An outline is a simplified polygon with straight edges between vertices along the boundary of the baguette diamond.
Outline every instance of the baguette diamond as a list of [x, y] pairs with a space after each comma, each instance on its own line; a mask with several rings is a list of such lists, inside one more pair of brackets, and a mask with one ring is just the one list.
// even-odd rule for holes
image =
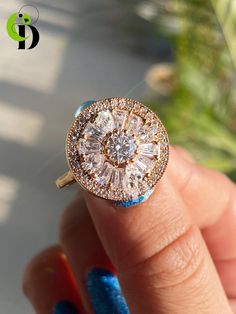
[[100, 171], [97, 175], [96, 178], [97, 182], [101, 185], [107, 185], [109, 182], [112, 174], [113, 168], [111, 164], [107, 162], [105, 163], [104, 163]]
[[92, 140], [80, 139], [78, 144], [79, 148], [79, 152], [83, 154], [99, 153], [101, 145], [99, 145], [101, 144]]
[[156, 156], [158, 156], [159, 158], [160, 152], [160, 148], [159, 144], [153, 143], [146, 143], [144, 144], [140, 144], [139, 148], [138, 150], [140, 154], [151, 157]]
[[106, 133], [113, 130], [115, 127], [114, 119], [110, 111], [106, 110], [108, 111], [103, 111], [99, 113], [95, 121], [95, 128], [101, 129], [104, 133]]
[[117, 125], [115, 125], [117, 129], [124, 129], [129, 113], [128, 111], [115, 109], [114, 111], [113, 109], [113, 115], [115, 119], [115, 124]]
[[103, 155], [101, 154], [95, 154], [91, 153], [91, 154], [85, 156], [84, 161], [82, 164], [84, 170], [88, 171], [95, 172], [103, 165], [105, 159]]

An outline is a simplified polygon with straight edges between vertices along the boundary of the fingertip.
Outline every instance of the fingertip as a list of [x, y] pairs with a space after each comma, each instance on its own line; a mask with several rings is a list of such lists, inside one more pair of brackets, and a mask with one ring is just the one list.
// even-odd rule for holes
[[61, 313], [54, 311], [55, 305], [60, 304], [61, 301], [67, 301], [72, 304], [77, 309], [83, 313], [78, 289], [71, 270], [66, 257], [60, 246], [56, 245], [41, 252], [34, 257], [32, 259], [26, 267], [23, 276], [22, 285], [23, 291], [37, 313], [43, 314], [54, 313]]
[[61, 247], [59, 245], [55, 245], [50, 247], [49, 247], [40, 252], [32, 258], [28, 264], [25, 267], [22, 278], [22, 289], [25, 296], [29, 298], [30, 294], [30, 289], [32, 277], [34, 277], [34, 275], [41, 266], [48, 262], [51, 264], [51, 261], [57, 259], [65, 258], [64, 254], [62, 251]]

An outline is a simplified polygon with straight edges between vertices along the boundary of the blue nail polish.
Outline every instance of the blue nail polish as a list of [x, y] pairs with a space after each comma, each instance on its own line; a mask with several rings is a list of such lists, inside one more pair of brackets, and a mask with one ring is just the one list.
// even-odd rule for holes
[[117, 277], [112, 273], [106, 270], [98, 268], [94, 268], [91, 272], [89, 272], [87, 276], [86, 285], [88, 292], [95, 314], [130, 314], [129, 310], [125, 300], [122, 294], [120, 286]]
[[61, 301], [54, 306], [52, 314], [79, 314], [78, 310], [76, 308], [71, 302], [63, 300], [64, 301]]
[[93, 99], [91, 100], [89, 100], [81, 104], [76, 110], [74, 114], [75, 118], [86, 108], [92, 104], [97, 100]]
[[141, 196], [136, 199], [133, 199], [129, 201], [119, 201], [115, 203], [116, 206], [127, 207], [133, 206], [143, 202], [147, 200], [153, 192], [154, 189], [148, 191], [143, 195]]

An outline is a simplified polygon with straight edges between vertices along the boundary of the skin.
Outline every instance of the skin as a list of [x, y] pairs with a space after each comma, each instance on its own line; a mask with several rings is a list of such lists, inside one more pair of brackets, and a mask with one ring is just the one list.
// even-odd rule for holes
[[[53, 291], [49, 284], [52, 280], [50, 275], [42, 274], [42, 262], [53, 265], [58, 274], [70, 269], [75, 285], [65, 280], [65, 285], [70, 286], [70, 292], [76, 299], [77, 305], [82, 300], [83, 305], [78, 305], [81, 313], [93, 313], [85, 291], [84, 280], [87, 271], [95, 266], [101, 267], [116, 271], [131, 312], [137, 314], [190, 314], [223, 314], [236, 313], [236, 186], [227, 177], [220, 173], [197, 165], [189, 154], [181, 148], [172, 146], [167, 170], [152, 195], [146, 202], [130, 208], [116, 208], [112, 202], [99, 199], [85, 192], [74, 201], [64, 212], [60, 227], [60, 246], [47, 249], [38, 255], [27, 265], [23, 280], [23, 290], [38, 314], [48, 314], [56, 300], [62, 300], [61, 291], [58, 284]], [[61, 254], [66, 255], [63, 265], [55, 262]]]

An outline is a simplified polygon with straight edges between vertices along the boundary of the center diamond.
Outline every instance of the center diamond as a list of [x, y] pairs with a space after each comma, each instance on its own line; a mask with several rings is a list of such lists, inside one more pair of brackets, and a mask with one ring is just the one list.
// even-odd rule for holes
[[126, 163], [128, 161], [132, 160], [135, 154], [136, 148], [135, 140], [134, 140], [133, 136], [128, 134], [124, 131], [117, 131], [110, 136], [106, 144], [106, 150], [109, 158], [114, 162], [119, 165], [120, 164]]

